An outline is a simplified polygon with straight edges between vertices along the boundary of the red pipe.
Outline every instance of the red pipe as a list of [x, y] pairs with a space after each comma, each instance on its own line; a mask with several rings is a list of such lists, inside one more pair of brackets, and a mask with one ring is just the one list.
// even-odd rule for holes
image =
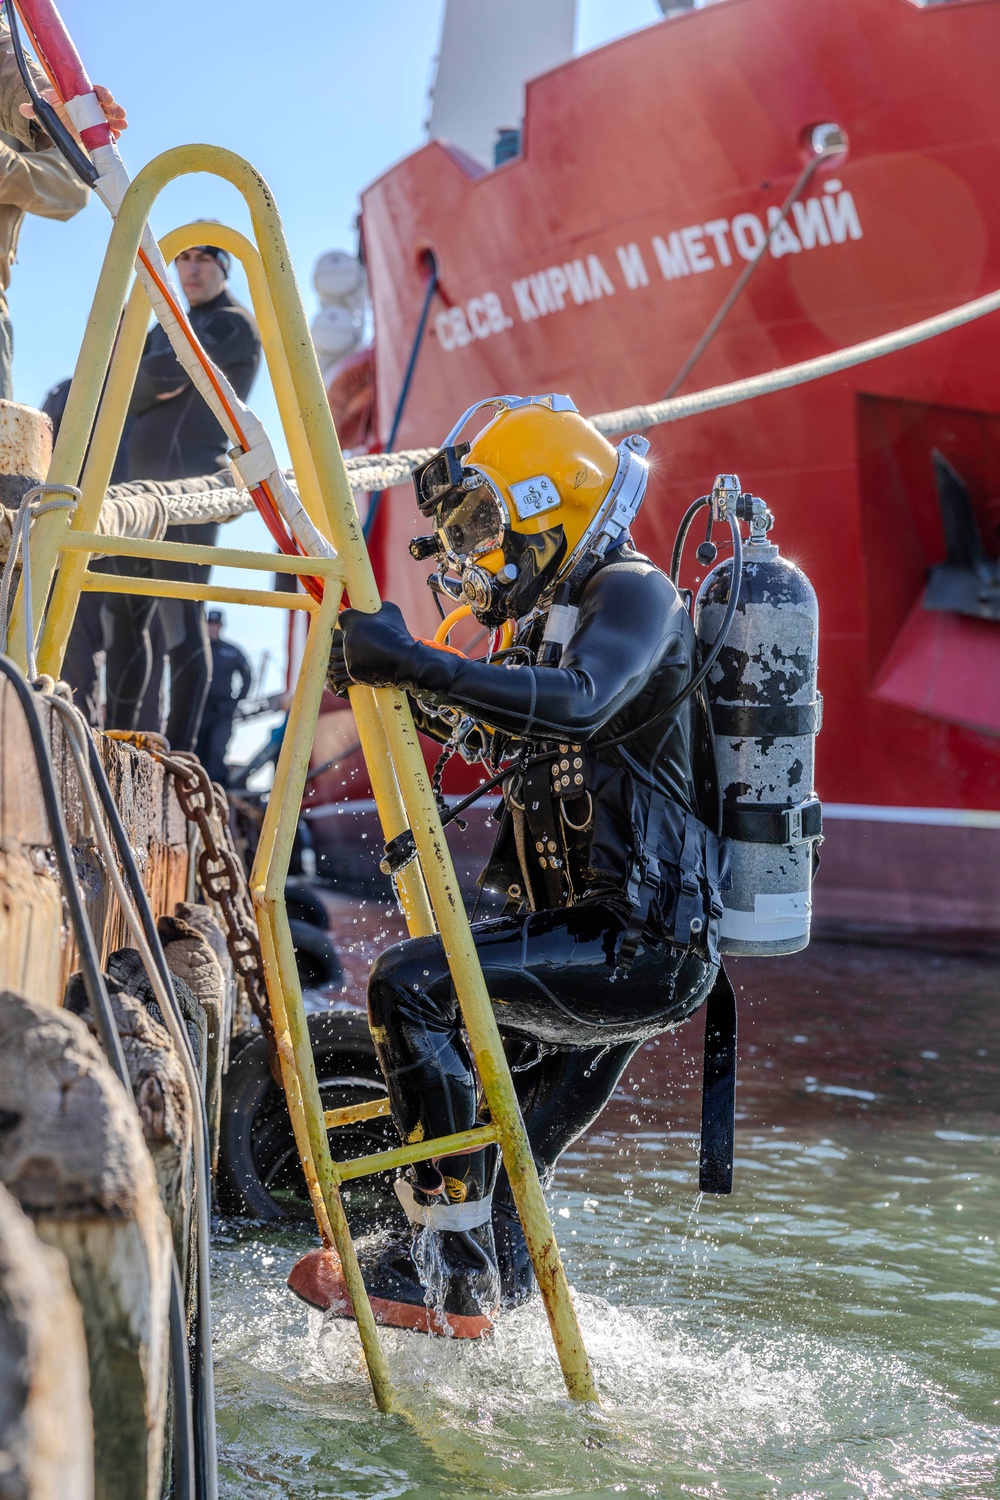
[[[16, 0], [18, 11], [35, 44], [35, 49], [45, 60], [57, 89], [65, 102], [94, 92], [83, 63], [56, 7], [51, 0]], [[86, 127], [80, 131], [81, 140], [88, 150], [113, 143], [110, 128], [106, 122]]]
[[[95, 92], [88, 74], [53, 0], [10, 0], [15, 4], [37, 56], [64, 103]], [[282, 523], [268, 485], [264, 483], [250, 490], [253, 500], [274, 540], [285, 555], [301, 555], [301, 548]], [[246, 445], [238, 420], [225, 400], [211, 365], [169, 289], [160, 280], [145, 254], [140, 250], [140, 257], [175, 312], [179, 323], [215, 387], [217, 394], [242, 441]], [[113, 143], [110, 126], [106, 123], [83, 128], [78, 134], [89, 151]], [[323, 595], [323, 584], [315, 577], [303, 576], [302, 581], [308, 593], [318, 601]]]

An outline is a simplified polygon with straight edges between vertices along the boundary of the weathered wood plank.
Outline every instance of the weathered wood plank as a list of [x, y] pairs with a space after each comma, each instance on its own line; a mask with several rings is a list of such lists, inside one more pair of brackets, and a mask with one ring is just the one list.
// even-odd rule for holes
[[0, 1500], [92, 1500], [94, 1493], [94, 1456], [87, 1353], [82, 1314], [71, 1283], [65, 1256], [44, 1244], [14, 1198], [0, 1186]]
[[221, 1093], [223, 1062], [222, 1034], [224, 1026], [226, 993], [224, 973], [208, 939], [181, 913], [189, 913], [193, 908], [179, 903], [175, 916], [161, 916], [158, 926], [168, 966], [174, 975], [184, 980], [204, 1011], [206, 1023], [205, 1084], [205, 1103], [213, 1172], [217, 1162], [221, 1112]]
[[[37, 769], [23, 713], [9, 683], [0, 681], [0, 984], [56, 1007], [79, 957], [71, 935], [62, 932], [61, 899]], [[155, 915], [170, 913], [187, 892], [187, 827], [169, 776], [148, 754], [100, 737], [98, 745]], [[91, 924], [104, 957], [132, 939], [97, 856], [61, 720], [41, 696], [38, 703], [80, 875], [84, 885]]]
[[95, 1440], [96, 1500], [158, 1500], [162, 1469], [168, 1374], [168, 1319], [172, 1231], [159, 1199], [156, 1176], [136, 1112], [81, 1020], [63, 1010], [51, 1010], [11, 993], [0, 994], [0, 1105], [7, 1128], [0, 1133], [0, 1179], [31, 1217], [42, 1240], [65, 1253], [86, 1329]]
[[[183, 1283], [187, 1273], [193, 1194], [193, 1110], [184, 1072], [167, 1031], [150, 1015], [141, 1000], [126, 992], [109, 976], [108, 988], [146, 1144], [153, 1160], [162, 1202], [171, 1223], [174, 1246]], [[93, 1037], [100, 1040], [80, 975], [73, 976], [67, 989], [64, 1007], [84, 1021]]]

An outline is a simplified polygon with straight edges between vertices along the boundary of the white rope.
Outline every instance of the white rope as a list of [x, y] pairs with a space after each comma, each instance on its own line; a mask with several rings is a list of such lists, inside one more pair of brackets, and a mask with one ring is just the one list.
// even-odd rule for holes
[[[66, 485], [39, 484], [26, 491], [14, 516], [8, 553], [0, 580], [0, 653], [7, 654], [8, 644], [11, 587], [19, 554], [22, 560], [23, 595], [26, 647], [26, 668], [29, 681], [33, 681], [37, 675], [35, 657], [35, 636], [31, 582], [30, 541], [31, 524], [37, 516], [60, 509], [74, 510], [82, 493], [78, 488]], [[65, 498], [40, 503], [38, 498], [48, 494], [60, 495]]]
[[[254, 511], [256, 507], [246, 488], [235, 487], [228, 472], [162, 484], [152, 480], [112, 486], [106, 493], [97, 529], [101, 535], [162, 539], [168, 526], [225, 522]], [[418, 465], [434, 455], [435, 449], [417, 449], [403, 455], [363, 455], [345, 460], [351, 490], [360, 493], [404, 482]], [[293, 471], [287, 470], [282, 473], [287, 487], [294, 490], [296, 486]]]
[[830, 375], [896, 352], [941, 335], [1000, 309], [1000, 295], [998, 291], [936, 316], [832, 353], [756, 376], [669, 400], [603, 414], [590, 420], [605, 436], [635, 429], [641, 430], [770, 394]]
[[[624, 432], [639, 431], [785, 390], [794, 386], [825, 377], [932, 339], [1000, 310], [1000, 290], [961, 305], [949, 311], [817, 358], [684, 396], [599, 414], [588, 419], [606, 437]], [[348, 460], [352, 489], [387, 488], [400, 482], [435, 451], [422, 449]]]
[[[599, 414], [588, 419], [604, 436], [629, 431], [640, 431], [788, 389], [894, 353], [946, 333], [1000, 309], [1000, 292], [995, 292], [928, 319], [817, 358], [687, 395]], [[228, 521], [256, 509], [248, 490], [235, 487], [229, 473], [218, 473], [167, 484], [147, 480], [110, 488], [105, 499], [98, 528], [103, 535], [162, 538], [167, 525], [202, 524]], [[344, 460], [350, 484], [355, 493], [374, 492], [401, 484], [437, 451], [429, 447], [386, 454], [359, 455]], [[281, 473], [286, 490], [297, 490], [291, 469]], [[0, 632], [6, 616], [6, 594], [0, 584]], [[17, 547], [12, 533], [10, 553], [4, 573], [5, 580]], [[47, 487], [35, 487], [34, 495]]]
[[438, 451], [432, 447], [386, 454], [373, 454], [347, 459], [345, 463], [351, 488], [357, 493], [389, 488], [405, 481], [415, 469], [432, 457]]
[[247, 489], [233, 487], [229, 474], [225, 474], [163, 484], [156, 481], [145, 481], [114, 486], [106, 492], [97, 529], [102, 535], [163, 539], [168, 526], [228, 521], [256, 509]]

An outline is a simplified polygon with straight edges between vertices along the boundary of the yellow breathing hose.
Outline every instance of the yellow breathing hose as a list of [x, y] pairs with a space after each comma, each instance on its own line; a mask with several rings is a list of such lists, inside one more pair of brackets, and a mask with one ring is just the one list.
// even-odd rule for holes
[[[457, 607], [442, 620], [433, 637], [434, 643], [438, 645], [446, 645], [452, 629], [463, 619], [470, 617], [473, 613], [471, 604], [462, 604]], [[514, 621], [506, 620], [501, 628], [500, 639], [497, 650], [505, 650], [511, 645], [514, 635]]]

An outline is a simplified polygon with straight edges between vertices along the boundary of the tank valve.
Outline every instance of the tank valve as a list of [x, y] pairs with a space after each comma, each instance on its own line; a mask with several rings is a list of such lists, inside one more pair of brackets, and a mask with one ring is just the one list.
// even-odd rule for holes
[[773, 527], [774, 517], [763, 500], [750, 494], [742, 495], [737, 505], [737, 516], [750, 524], [749, 544], [760, 544], [766, 541], [767, 534]]

